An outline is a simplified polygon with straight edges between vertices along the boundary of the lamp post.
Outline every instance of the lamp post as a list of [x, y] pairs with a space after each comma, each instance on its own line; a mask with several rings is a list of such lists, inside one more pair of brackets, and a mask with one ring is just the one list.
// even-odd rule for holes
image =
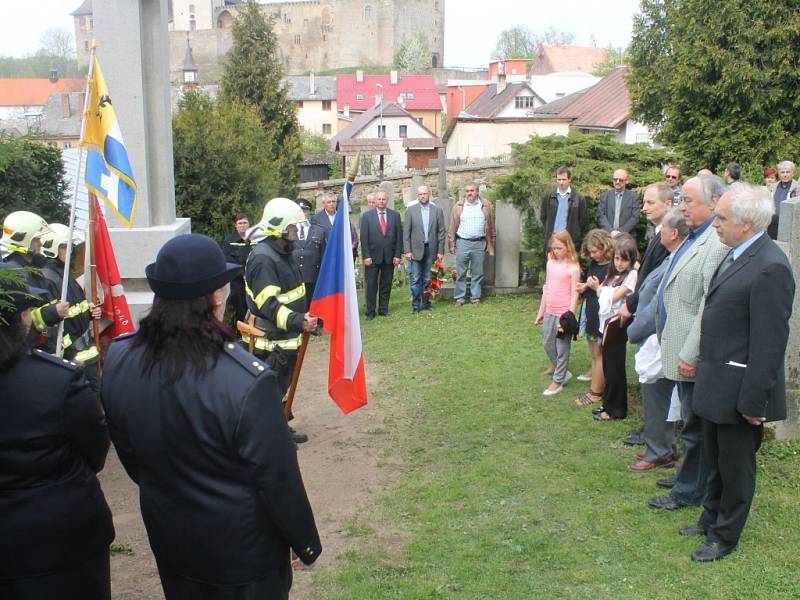
[[[379, 100], [380, 104], [379, 115], [379, 137], [385, 137], [385, 131], [383, 128], [383, 119], [382, 121], [383, 113], [382, 109], [383, 101], [383, 86], [381, 83], [377, 83], [375, 88], [380, 88]], [[380, 134], [383, 133], [383, 136]]]

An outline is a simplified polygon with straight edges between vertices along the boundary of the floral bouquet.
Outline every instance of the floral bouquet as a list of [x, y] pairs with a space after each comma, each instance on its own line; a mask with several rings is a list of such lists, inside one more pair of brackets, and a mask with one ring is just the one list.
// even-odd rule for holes
[[441, 293], [442, 287], [445, 281], [446, 270], [442, 259], [436, 259], [431, 266], [430, 281], [423, 294], [431, 300], [436, 300]]

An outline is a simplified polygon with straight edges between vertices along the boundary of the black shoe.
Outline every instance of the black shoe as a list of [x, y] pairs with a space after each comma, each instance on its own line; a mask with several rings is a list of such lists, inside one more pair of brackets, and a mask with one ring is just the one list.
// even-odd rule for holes
[[420, 309], [416, 308], [413, 308], [412, 310], [412, 314], [418, 314], [420, 313]]
[[366, 317], [367, 320], [374, 320], [375, 318], [375, 314], [367, 314]]
[[658, 496], [653, 498], [648, 501], [648, 506], [653, 509], [660, 510], [674, 510], [689, 506], [689, 505], [673, 498], [671, 495], [667, 494], [668, 495]]
[[428, 305], [424, 305], [420, 308], [423, 310], [428, 310], [428, 311], [432, 310], [432, 308], [431, 304], [426, 304]]
[[723, 558], [735, 550], [736, 546], [737, 545], [729, 546], [724, 545], [719, 542], [706, 542], [696, 550], [694, 552], [691, 557], [693, 561], [700, 562], [712, 562]]
[[604, 407], [600, 406], [591, 410], [593, 416], [598, 416], [603, 412], [605, 411]]
[[645, 441], [643, 435], [641, 431], [635, 431], [623, 440], [623, 444], [627, 446], [631, 446], [644, 445]]
[[308, 435], [294, 431], [291, 431], [291, 437], [295, 444], [300, 444], [304, 443], [308, 441]]
[[663, 488], [670, 489], [674, 487], [676, 478], [674, 477], [664, 479], [660, 479], [656, 481], [656, 485]]
[[688, 537], [695, 536], [705, 536], [707, 533], [707, 527], [699, 524], [696, 524], [683, 528], [679, 530], [679, 535]]

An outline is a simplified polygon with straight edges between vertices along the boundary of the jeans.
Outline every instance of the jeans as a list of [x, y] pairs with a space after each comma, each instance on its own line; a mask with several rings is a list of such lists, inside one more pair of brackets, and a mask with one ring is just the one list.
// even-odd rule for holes
[[458, 238], [456, 242], [456, 262], [457, 274], [454, 292], [454, 300], [464, 303], [466, 294], [466, 275], [468, 267], [471, 267], [471, 277], [470, 298], [472, 302], [480, 301], [483, 277], [483, 269], [487, 243], [485, 239], [471, 241]]
[[706, 489], [709, 472], [709, 466], [704, 455], [704, 443], [702, 427], [702, 419], [693, 411], [692, 400], [695, 382], [685, 382], [681, 381], [676, 383], [681, 403], [681, 415], [684, 423], [682, 432], [684, 455], [683, 462], [676, 476], [676, 482], [670, 492], [672, 498], [689, 505], [700, 506], [706, 494]]
[[430, 297], [422, 295], [424, 291], [428, 286], [431, 279], [431, 269], [433, 262], [433, 255], [429, 247], [429, 244], [425, 244], [423, 256], [421, 260], [410, 260], [410, 285], [412, 300], [412, 309], [416, 311], [421, 309], [430, 307]]

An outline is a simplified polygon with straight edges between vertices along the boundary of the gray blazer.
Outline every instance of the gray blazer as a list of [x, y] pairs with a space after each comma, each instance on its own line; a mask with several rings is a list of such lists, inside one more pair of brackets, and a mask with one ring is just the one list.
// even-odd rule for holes
[[[414, 260], [422, 260], [424, 253], [424, 243], [425, 239], [421, 211], [421, 207], [418, 203], [409, 207], [406, 213], [403, 229], [403, 247], [404, 253], [412, 253]], [[443, 209], [430, 202], [428, 230], [429, 249], [432, 255], [445, 254], [445, 249], [446, 230]]]
[[656, 313], [658, 301], [657, 291], [666, 269], [667, 261], [666, 259], [649, 273], [639, 288], [639, 301], [635, 315], [627, 330], [629, 341], [635, 344], [643, 344], [652, 334], [656, 333]]
[[[730, 249], [721, 243], [713, 226], [709, 226], [680, 258], [672, 272], [663, 278], [659, 289], [664, 288], [664, 303], [667, 315], [664, 331], [658, 331], [661, 344], [663, 369], [665, 377], [674, 381], [688, 381], [677, 372], [677, 361], [681, 360], [690, 365], [696, 366], [698, 362], [704, 299], [709, 289], [715, 271]], [[660, 324], [659, 306], [656, 312], [656, 324]], [[674, 252], [667, 265], [668, 272], [674, 258]]]
[[[629, 233], [633, 235], [640, 218], [640, 203], [638, 194], [628, 189], [623, 191], [619, 225], [618, 230]], [[597, 213], [598, 225], [603, 229], [610, 232], [614, 229], [613, 225], [616, 206], [616, 193], [614, 189], [610, 189], [600, 194]]]

